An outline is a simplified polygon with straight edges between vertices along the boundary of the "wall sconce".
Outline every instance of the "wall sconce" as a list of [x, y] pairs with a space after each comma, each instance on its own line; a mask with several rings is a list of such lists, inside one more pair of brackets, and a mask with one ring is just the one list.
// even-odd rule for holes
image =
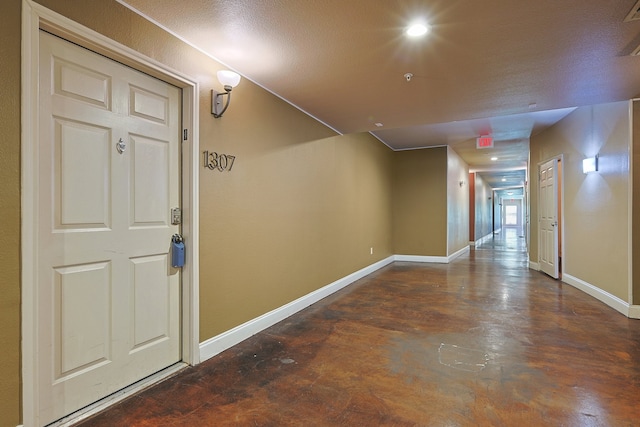
[[[216, 118], [220, 118], [228, 108], [230, 101], [232, 88], [238, 85], [242, 76], [234, 72], [226, 70], [221, 70], [217, 72], [217, 77], [219, 81], [223, 86], [225, 92], [222, 93], [212, 90], [212, 115]], [[227, 99], [223, 108], [222, 106], [222, 97], [226, 95]]]
[[586, 174], [592, 172], [598, 171], [598, 155], [595, 155], [597, 156], [586, 158], [584, 159], [582, 164], [583, 172], [584, 173]]

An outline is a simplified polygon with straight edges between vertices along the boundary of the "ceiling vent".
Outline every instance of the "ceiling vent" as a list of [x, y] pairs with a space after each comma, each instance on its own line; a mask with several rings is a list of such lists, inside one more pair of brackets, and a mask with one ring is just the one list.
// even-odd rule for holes
[[640, 0], [638, 0], [634, 5], [633, 7], [624, 20], [624, 22], [629, 22], [637, 20], [640, 20]]

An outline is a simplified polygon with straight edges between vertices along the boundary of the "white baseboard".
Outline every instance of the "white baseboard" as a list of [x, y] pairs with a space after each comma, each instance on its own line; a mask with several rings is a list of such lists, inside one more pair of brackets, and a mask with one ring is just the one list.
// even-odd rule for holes
[[430, 256], [408, 255], [394, 255], [394, 261], [405, 262], [433, 263], [449, 263], [460, 256], [470, 252], [469, 246], [464, 246], [463, 248], [453, 254], [446, 256]]
[[533, 262], [529, 260], [528, 263], [529, 269], [535, 270], [536, 271], [540, 271], [540, 264], [536, 262]]
[[461, 256], [470, 252], [470, 248], [468, 246], [464, 246], [463, 248], [452, 254], [447, 257], [447, 263], [451, 262], [452, 261]]
[[[562, 281], [582, 291], [595, 298], [628, 317], [630, 317], [632, 307], [637, 307], [638, 306], [633, 306], [621, 299], [593, 285], [566, 273], [563, 273], [562, 277]], [[633, 309], [634, 313], [637, 310]]]
[[630, 305], [629, 309], [629, 313], [628, 317], [631, 318], [636, 319], [640, 319], [640, 305]]
[[480, 245], [486, 241], [491, 239], [494, 237], [494, 233], [492, 232], [482, 237], [474, 242], [469, 242], [475, 247], [476, 247]]
[[271, 326], [302, 310], [358, 280], [393, 262], [395, 257], [390, 256], [319, 289], [282, 306], [212, 338], [200, 343], [200, 361], [202, 362], [224, 351]]
[[429, 263], [448, 263], [448, 257], [442, 256], [429, 256], [407, 255], [394, 255], [394, 261], [403, 262], [408, 262]]

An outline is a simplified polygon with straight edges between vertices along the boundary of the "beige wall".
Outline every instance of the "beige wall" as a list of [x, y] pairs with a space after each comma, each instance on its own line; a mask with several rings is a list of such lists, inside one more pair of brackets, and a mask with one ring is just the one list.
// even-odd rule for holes
[[0, 145], [0, 218], [0, 291], [0, 367], [0, 425], [14, 427], [19, 424], [20, 416], [20, 288], [20, 151], [20, 29], [21, 9], [19, 0], [1, 1], [0, 11], [0, 127], [3, 136]]
[[[468, 180], [469, 172], [469, 167], [455, 151], [447, 146], [447, 251], [447, 255], [451, 255], [468, 246], [469, 226], [469, 184]], [[462, 187], [459, 182], [463, 183]]]
[[394, 153], [392, 198], [393, 202], [392, 212], [393, 216], [393, 249], [395, 254], [427, 256], [447, 256], [447, 147], [442, 147], [425, 149], [404, 151]]
[[[539, 163], [563, 154], [564, 210], [564, 272], [597, 287], [629, 303], [629, 262], [628, 250], [630, 233], [629, 222], [629, 148], [630, 141], [629, 102], [620, 102], [579, 108], [553, 127], [531, 139], [531, 166], [537, 169], [531, 172], [531, 234], [530, 261], [538, 262], [538, 237], [537, 207], [538, 201], [537, 168]], [[601, 156], [599, 172], [586, 175], [582, 173], [582, 160], [597, 153]]]
[[492, 214], [492, 190], [486, 182], [477, 174], [475, 174], [475, 234], [473, 240], [476, 241], [492, 233], [493, 229], [492, 222], [493, 221]]
[[[206, 171], [201, 174], [201, 281], [200, 290], [201, 340], [207, 339], [280, 306], [392, 254], [391, 249], [391, 151], [368, 134], [354, 134], [286, 145], [275, 139], [270, 141], [259, 127], [241, 141], [244, 145], [231, 173], [223, 174]], [[227, 143], [213, 144], [222, 152], [238, 153], [233, 143]]]
[[[392, 233], [393, 239], [393, 250], [395, 254], [406, 255], [446, 257], [468, 246], [469, 240], [469, 175], [468, 166], [455, 151], [448, 147], [437, 147], [425, 149], [394, 152], [393, 171], [392, 207], [393, 223]], [[463, 180], [464, 186], [458, 185]]]

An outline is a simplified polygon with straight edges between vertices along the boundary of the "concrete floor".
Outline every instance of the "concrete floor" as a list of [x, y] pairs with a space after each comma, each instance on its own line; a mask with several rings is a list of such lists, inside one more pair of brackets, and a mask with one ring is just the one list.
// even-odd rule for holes
[[640, 425], [640, 320], [631, 320], [584, 293], [527, 268], [524, 240], [513, 230], [507, 230], [497, 238], [449, 264], [394, 263], [196, 367], [192, 367], [82, 423], [81, 427], [106, 426], [633, 426]]

